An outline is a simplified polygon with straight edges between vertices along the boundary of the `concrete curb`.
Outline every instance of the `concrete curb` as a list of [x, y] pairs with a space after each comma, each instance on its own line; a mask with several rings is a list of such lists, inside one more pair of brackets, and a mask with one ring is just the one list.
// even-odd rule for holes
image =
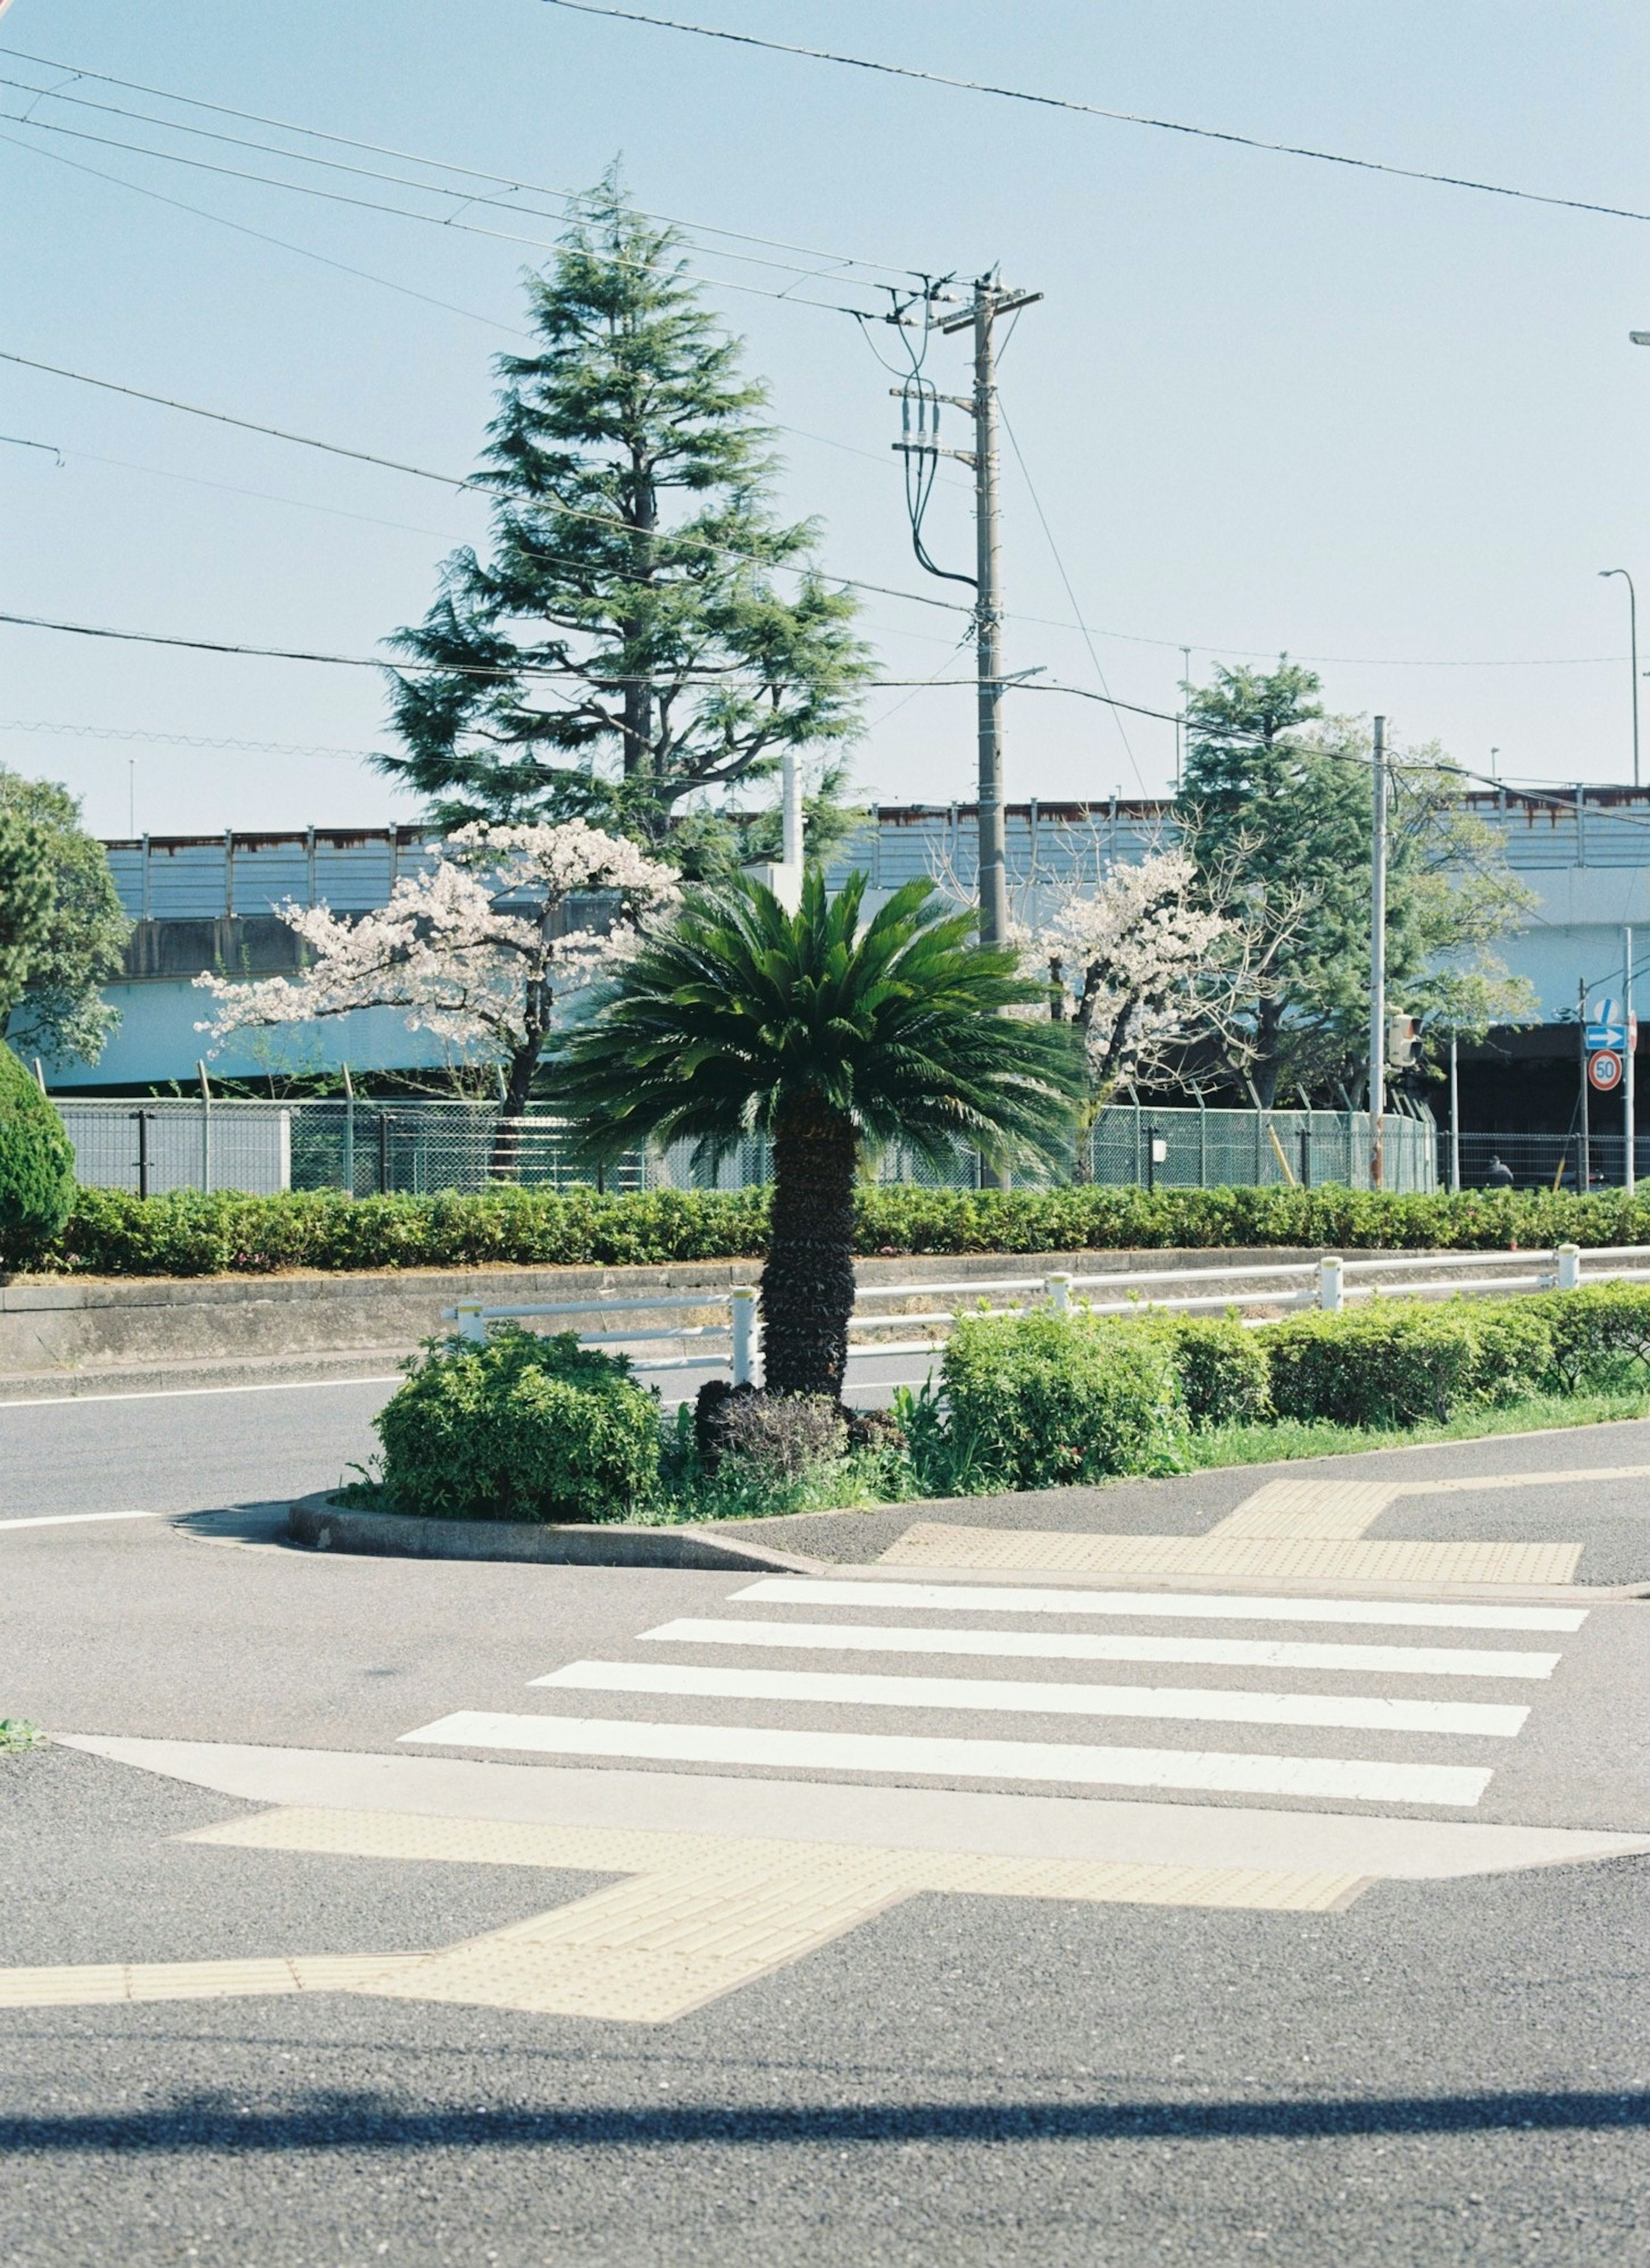
[[294, 1502], [286, 1519], [289, 1541], [314, 1549], [365, 1555], [624, 1567], [651, 1567], [734, 1572], [826, 1572], [829, 1563], [750, 1543], [734, 1543], [692, 1527], [664, 1528], [438, 1520], [340, 1509], [328, 1491]]

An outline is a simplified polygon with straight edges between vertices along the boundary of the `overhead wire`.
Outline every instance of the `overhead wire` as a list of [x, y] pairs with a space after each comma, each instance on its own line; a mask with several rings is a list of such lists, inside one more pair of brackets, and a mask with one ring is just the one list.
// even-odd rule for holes
[[[331, 258], [286, 240], [180, 200], [168, 197], [165, 194], [64, 156], [61, 153], [41, 149], [33, 143], [21, 142], [11, 136], [0, 135], [0, 141], [107, 182], [229, 228], [233, 231], [332, 268], [359, 280], [369, 282], [431, 305], [468, 320], [477, 321], [515, 335], [525, 335], [512, 327], [416, 289]], [[265, 118], [260, 114], [232, 109], [228, 107], [203, 102], [196, 98], [173, 94], [167, 91], [145, 86], [139, 83], [116, 78], [113, 75], [88, 70], [81, 67], [24, 55], [23, 50], [0, 49], [0, 55], [11, 55], [43, 68], [58, 69], [71, 72], [75, 77], [91, 79], [152, 95], [158, 99], [271, 127], [276, 130], [310, 136], [343, 146], [394, 157], [402, 162], [422, 165], [432, 170], [446, 170], [469, 179], [482, 180], [497, 186], [520, 187], [526, 192], [539, 195], [560, 198], [571, 203], [576, 201], [575, 193], [536, 185], [516, 185], [509, 182], [509, 177], [484, 173], [479, 169], [468, 168], [444, 160], [424, 158], [416, 154], [386, 149], [381, 145], [359, 142], [354, 138], [328, 133], [323, 129], [309, 128], [287, 122]], [[1368, 657], [1303, 653], [1297, 657], [1303, 661], [1323, 666], [1364, 667], [1443, 668], [1508, 668], [1531, 666], [1603, 666], [1620, 662], [1622, 656], [1527, 657], [1504, 659], [1458, 660], [1453, 659], [1434, 661], [1411, 657], [1396, 658]], [[1166, 651], [1189, 649], [1193, 652], [1216, 657], [1229, 655], [1241, 659], [1266, 658], [1272, 649], [1245, 649], [1225, 644], [1187, 640], [1183, 638], [1160, 638], [1107, 630], [1093, 630], [1083, 617], [1081, 609], [1062, 567], [1062, 578], [1065, 583], [1078, 619], [1072, 622], [1063, 622], [1018, 613], [1010, 614], [1008, 618], [1023, 622], [1035, 626], [1064, 630], [1076, 630], [1083, 637], [1103, 684], [1105, 680], [1094, 652], [1094, 642], [1096, 636], [1116, 642], [1143, 644]], [[53, 371], [53, 374], [78, 379], [80, 382], [102, 385], [116, 391], [125, 391], [143, 399], [191, 414], [210, 417], [217, 422], [239, 425], [246, 429], [264, 433], [269, 436], [328, 450], [331, 453], [353, 457], [360, 460], [409, 473], [420, 477], [440, 479], [444, 484], [458, 488], [475, 485], [471, 480], [430, 474], [423, 468], [396, 463], [365, 452], [342, 449], [335, 445], [317, 441], [257, 423], [254, 421], [233, 418], [225, 413], [197, 409], [193, 406], [163, 397], [144, 394], [136, 388], [116, 388], [112, 381], [86, 379], [82, 374], [57, 370], [52, 365], [36, 364], [30, 366]], [[945, 606], [945, 602], [921, 593], [895, 591], [888, 587], [867, 584], [858, 579], [830, 576], [827, 579], [843, 583], [845, 586], [870, 590], [880, 595], [901, 598], [910, 602], [932, 606]], [[27, 83], [17, 81], [0, 81], [31, 93], [39, 99], [78, 102], [85, 107], [111, 108], [114, 107], [86, 105], [84, 98], [77, 98], [59, 89], [26, 87]], [[244, 145], [296, 162], [332, 165], [333, 161], [313, 158], [301, 151], [287, 151], [276, 150], [267, 144], [247, 144]], [[739, 236], [740, 240], [770, 244], [776, 248], [789, 248], [802, 251], [807, 257], [834, 258], [838, 256], [813, 252], [807, 247], [785, 247], [781, 240], [761, 238], [737, 232], [718, 232], [733, 236]], [[437, 215], [411, 213], [401, 208], [378, 208], [396, 213], [401, 217], [416, 219], [436, 226], [449, 227], [459, 224]], [[143, 122], [153, 124], [164, 130], [174, 129], [179, 131], [201, 132], [206, 130], [181, 127], [177, 122], [153, 118], [139, 114], [116, 110], [116, 115], [142, 118]], [[943, 578], [971, 582], [971, 578], [953, 574], [924, 560], [920, 542], [920, 512], [917, 529], [913, 535], [919, 560], [934, 574]], [[858, 320], [863, 335], [869, 321], [887, 320], [863, 309], [833, 308], [829, 311], [850, 313]], [[135, 154], [156, 158], [164, 160], [173, 158], [175, 154], [147, 149], [133, 144], [114, 144]], [[402, 177], [385, 177], [402, 180], [404, 185], [432, 195], [452, 197], [455, 193], [432, 184], [405, 183]], [[881, 267], [888, 273], [916, 275], [918, 271], [894, 269], [891, 264], [856, 260], [852, 264], [866, 267]], [[928, 493], [932, 492], [938, 461], [936, 458], [918, 501], [925, 510]], [[265, 185], [289, 188], [302, 188], [306, 185], [279, 182], [264, 176], [236, 176], [261, 181]], [[52, 129], [44, 122], [33, 118], [15, 122], [43, 131], [63, 130]], [[829, 437], [804, 435], [807, 438], [845, 449], [851, 449], [853, 445], [834, 442]], [[534, 239], [510, 239], [535, 246], [539, 248], [552, 248]], [[758, 295], [789, 298], [791, 292], [768, 292]], [[669, 222], [673, 225], [710, 227], [706, 225]], [[669, 19], [637, 18], [637, 20], [666, 23]], [[827, 303], [801, 300], [796, 304], [825, 306]], [[730, 285], [730, 288], [754, 290], [757, 287]], [[885, 364], [889, 368], [898, 374], [898, 364]], [[701, 279], [715, 284], [727, 279]], [[873, 458], [874, 452], [857, 452]], [[909, 480], [910, 461], [909, 455], [906, 460]], [[24, 362], [27, 358], [13, 356], [14, 360]], [[652, 216], [668, 222], [668, 216]], [[228, 136], [213, 136], [219, 139], [235, 139]], [[177, 158], [176, 162], [187, 163], [193, 162]], [[556, 4], [563, 4], [564, 0], [556, 0]], [[952, 611], [961, 612], [966, 610], [954, 608]], [[1033, 491], [1034, 505], [1038, 502]], [[1044, 517], [1038, 504], [1039, 517]], [[359, 201], [345, 199], [346, 203]], [[1024, 470], [1023, 454], [1020, 459]], [[595, 12], [629, 12], [596, 11]], [[728, 254], [730, 258], [746, 256]], [[353, 172], [364, 169], [345, 168]], [[775, 44], [759, 41], [755, 44]], [[1020, 455], [1016, 443], [1016, 454]], [[1046, 518], [1043, 524], [1047, 534]], [[233, 170], [208, 168], [208, 170]], [[931, 279], [924, 278], [925, 284]]]
[[33, 157], [122, 188], [136, 195], [192, 215], [214, 225], [359, 280], [364, 281], [482, 326], [517, 337], [527, 336], [519, 328], [279, 237], [76, 158], [0, 132], [0, 142]]
[[[114, 149], [163, 163], [360, 210], [374, 212], [453, 232], [545, 252], [558, 249], [556, 239], [482, 225], [452, 214], [432, 213], [311, 182], [287, 180], [271, 173], [257, 172], [35, 118], [0, 111], [0, 119], [32, 132], [54, 135], [100, 148]], [[839, 302], [799, 296], [794, 285], [782, 291], [725, 277], [709, 277], [688, 272], [693, 281], [747, 295], [854, 316], [867, 312]], [[456, 201], [460, 211], [474, 204], [499, 205], [500, 200], [469, 195], [437, 185], [402, 181], [399, 184], [418, 194]], [[291, 163], [321, 166], [334, 163], [297, 152], [276, 152]], [[561, 216], [527, 212], [505, 206], [522, 218], [556, 222]]]
[[[1008, 438], [1063, 585], [1080, 629], [1102, 691], [1109, 696], [1109, 688], [1094, 642], [1083, 617], [1082, 610], [1023, 453], [999, 396], [998, 405], [998, 418]], [[1114, 708], [1112, 716], [1143, 796], [1145, 792], [1144, 777], [1120, 713]]]
[[[431, 482], [453, 490], [490, 496], [492, 489], [483, 477], [446, 474], [178, 400], [0, 349], [2, 361], [291, 444]], [[969, 611], [924, 593], [905, 592], [810, 565], [764, 559], [762, 555], [685, 531], [665, 532], [670, 541], [775, 571], [804, 575], [817, 573], [823, 581], [954, 613]], [[613, 526], [612, 516], [556, 502], [555, 509], [564, 517]]]
[[1072, 98], [968, 78], [652, 14], [586, 0], [541, 0], [541, 4], [598, 18], [632, 23], [864, 71], [1271, 154], [1302, 159], [1360, 172], [1538, 205], [1645, 224], [1650, 222], [1649, 211], [1419, 168], [1095, 105]]
[[[503, 175], [294, 122], [243, 110], [8, 47], [0, 47], [0, 54], [40, 68], [70, 72], [72, 78], [117, 87], [178, 106], [378, 156], [575, 204], [582, 193]], [[735, 242], [754, 244], [839, 266], [853, 266], [904, 278], [917, 273], [909, 265], [851, 255], [639, 208], [644, 217], [697, 236], [721, 236]], [[49, 97], [62, 90], [38, 90]]]

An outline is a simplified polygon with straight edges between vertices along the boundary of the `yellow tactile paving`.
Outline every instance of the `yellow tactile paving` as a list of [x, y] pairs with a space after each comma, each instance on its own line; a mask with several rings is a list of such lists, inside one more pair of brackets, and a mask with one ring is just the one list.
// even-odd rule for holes
[[1362, 1877], [1335, 1874], [1146, 1865], [699, 1836], [290, 1808], [233, 1820], [177, 1839], [401, 1859], [434, 1859], [621, 1873], [630, 1879], [505, 1929], [430, 1953], [41, 1968], [0, 1971], [0, 2007], [26, 2007], [257, 1996], [324, 1991], [634, 2021], [667, 2022], [819, 1947], [902, 1900], [925, 1893], [1018, 1896], [1085, 1902], [1324, 1912], [1344, 1907], [1364, 1886]]
[[1162, 1536], [979, 1528], [917, 1522], [881, 1555], [879, 1565], [1133, 1575], [1363, 1582], [1563, 1585], [1573, 1582], [1582, 1549], [1580, 1543], [1337, 1540], [1312, 1537]]
[[1285, 1477], [1264, 1484], [1209, 1531], [1211, 1536], [1311, 1537], [1316, 1539], [1352, 1539], [1360, 1537], [1401, 1491], [1400, 1484], [1388, 1482], [1329, 1481]]
[[26, 2007], [267, 1996], [302, 1992], [365, 1989], [416, 1955], [368, 1956], [306, 1956], [169, 1963], [57, 1966], [0, 1970], [0, 2007]]
[[873, 1862], [879, 1881], [895, 1881], [903, 1893], [971, 1890], [1094, 1902], [1293, 1905], [1337, 1901], [1361, 1879], [1346, 1875], [1008, 1857], [991, 1854], [711, 1837], [681, 1833], [497, 1822], [291, 1807], [240, 1818], [180, 1837], [178, 1840], [353, 1855], [687, 1876], [699, 1869], [738, 1868], [742, 1880], [775, 1875], [793, 1866], [845, 1882]]

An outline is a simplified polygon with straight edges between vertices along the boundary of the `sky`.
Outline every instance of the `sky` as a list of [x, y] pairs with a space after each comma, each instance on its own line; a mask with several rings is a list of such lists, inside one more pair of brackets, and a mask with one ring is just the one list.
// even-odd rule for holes
[[[889, 679], [967, 676], [961, 586], [930, 580], [910, 555], [886, 369], [897, 335], [837, 311], [908, 272], [980, 274], [1044, 294], [1016, 323], [1003, 356], [1005, 666], [1172, 712], [1181, 676], [1286, 652], [1320, 669], [1331, 711], [1387, 713], [1400, 740], [1531, 781], [1630, 779], [1632, 689], [1624, 566], [1644, 584], [1650, 661], [1650, 355], [1626, 336], [1650, 325], [1650, 225], [1434, 187], [571, 13], [539, 0], [298, 0], [256, 10], [203, 0], [11, 0], [0, 41], [0, 350], [460, 477], [472, 468], [492, 396], [491, 357], [518, 343], [522, 273], [556, 236], [554, 196], [484, 206], [381, 182], [406, 162], [308, 143], [359, 173], [326, 173], [61, 98], [292, 147], [289, 136], [71, 75], [79, 69], [560, 192], [587, 188], [617, 157], [639, 204], [689, 224], [691, 264], [771, 392], [786, 512], [816, 518], [827, 569], [917, 596], [866, 599], [863, 625]], [[676, 0], [662, 13], [1175, 120], [1650, 212], [1650, 11], [1615, 0], [1375, 0], [1357, 10], [1307, 0], [1031, 0], [1011, 11], [982, 0]], [[433, 482], [334, 458], [0, 363], [0, 610], [116, 629], [365, 656], [428, 607], [444, 555], [485, 531], [478, 502]], [[391, 744], [375, 671], [211, 655], [0, 625], [0, 763], [69, 784], [104, 836], [386, 824], [419, 814], [364, 757]], [[1164, 792], [1175, 770], [1174, 726], [1052, 691], [1021, 691], [1007, 700], [1005, 775], [1011, 800]], [[970, 692], [900, 686], [872, 694], [854, 765], [859, 793], [886, 802], [968, 800], [976, 769]], [[942, 564], [969, 563], [967, 490], [943, 488], [928, 533]], [[928, 372], [963, 391], [967, 342], [934, 340]], [[232, 177], [231, 168], [330, 188], [330, 199]]]

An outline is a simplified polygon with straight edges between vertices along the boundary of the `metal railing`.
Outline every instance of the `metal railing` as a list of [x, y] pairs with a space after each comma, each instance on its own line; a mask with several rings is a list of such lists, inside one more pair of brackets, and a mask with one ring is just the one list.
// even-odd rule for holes
[[[1614, 1264], [1650, 1259], [1650, 1245], [1584, 1248], [1568, 1243], [1551, 1251], [1399, 1255], [1353, 1260], [1332, 1254], [1307, 1262], [1240, 1263], [1089, 1274], [1054, 1271], [1045, 1275], [945, 1283], [910, 1281], [860, 1285], [849, 1333], [920, 1329], [928, 1336], [888, 1341], [850, 1336], [849, 1353], [886, 1357], [932, 1351], [960, 1320], [976, 1315], [1013, 1316], [1038, 1310], [1117, 1317], [1158, 1313], [1235, 1312], [1250, 1329], [1282, 1312], [1342, 1312], [1353, 1302], [1381, 1297], [1433, 1298], [1579, 1289], [1585, 1281], [1650, 1281], [1650, 1267]], [[577, 1331], [581, 1344], [597, 1347], [656, 1346], [666, 1341], [699, 1343], [697, 1351], [633, 1358], [637, 1370], [729, 1367], [735, 1385], [755, 1382], [761, 1347], [756, 1291], [748, 1285], [637, 1300], [605, 1298], [501, 1306], [469, 1300], [443, 1312], [466, 1343], [483, 1344], [491, 1321], [726, 1310], [728, 1321], [608, 1332]], [[961, 1299], [979, 1303], [959, 1308], [910, 1308], [891, 1315], [864, 1313], [865, 1301]], [[1219, 1291], [1165, 1291], [1165, 1285], [1222, 1284]], [[1012, 1305], [989, 1306], [991, 1297], [1009, 1293], [1027, 1295]], [[710, 1341], [726, 1342], [726, 1351], [711, 1351]], [[1094, 1298], [1095, 1293], [1126, 1293], [1123, 1298]]]

